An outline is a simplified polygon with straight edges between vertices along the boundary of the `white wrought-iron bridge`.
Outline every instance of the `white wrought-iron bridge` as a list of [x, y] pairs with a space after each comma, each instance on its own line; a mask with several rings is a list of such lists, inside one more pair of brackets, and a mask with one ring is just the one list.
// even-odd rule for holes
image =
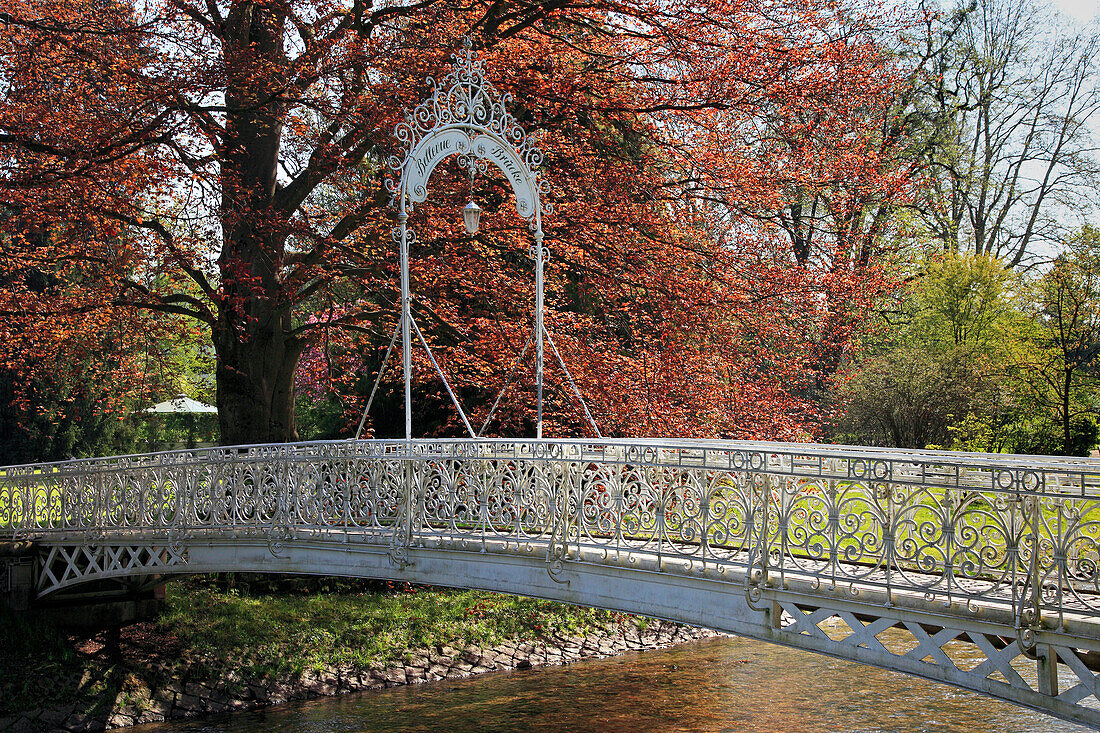
[[339, 441], [205, 449], [0, 468], [0, 531], [37, 546], [37, 592], [41, 598], [92, 582], [158, 583], [170, 575], [228, 571], [317, 574], [386, 579], [514, 593], [657, 617], [831, 655], [968, 688], [1100, 729], [1100, 460], [874, 449], [825, 445], [676, 440], [447, 440]]

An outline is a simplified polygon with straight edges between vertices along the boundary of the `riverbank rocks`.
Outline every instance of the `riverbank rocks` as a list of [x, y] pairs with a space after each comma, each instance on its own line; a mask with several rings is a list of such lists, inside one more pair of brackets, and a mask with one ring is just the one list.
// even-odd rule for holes
[[346, 665], [306, 671], [293, 678], [248, 679], [230, 665], [222, 663], [222, 672], [213, 678], [196, 679], [193, 675], [196, 669], [210, 669], [205, 665], [180, 664], [173, 669], [156, 662], [150, 666], [159, 682], [154, 689], [143, 688], [119, 695], [108, 708], [92, 714], [77, 712], [72, 704], [0, 719], [0, 731], [38, 733], [42, 731], [98, 731], [166, 720], [260, 708], [292, 701], [395, 686], [462, 678], [499, 670], [523, 670], [542, 665], [561, 665], [587, 658], [613, 656], [628, 652], [662, 649], [679, 643], [716, 636], [716, 632], [665, 622], [628, 619], [618, 624], [586, 636], [575, 636], [551, 631], [536, 641], [508, 640], [490, 649], [471, 645], [459, 649], [448, 646], [405, 650], [379, 669], [361, 669]]

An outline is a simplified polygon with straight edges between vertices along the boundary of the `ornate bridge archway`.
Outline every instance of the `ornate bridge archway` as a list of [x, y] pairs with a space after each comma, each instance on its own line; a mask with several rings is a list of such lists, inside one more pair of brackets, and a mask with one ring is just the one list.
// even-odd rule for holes
[[[525, 131], [505, 107], [511, 96], [499, 94], [485, 78], [482, 63], [475, 58], [468, 38], [463, 53], [455, 56], [453, 70], [438, 83], [429, 79], [433, 92], [395, 127], [394, 134], [405, 150], [401, 156], [391, 156], [387, 163], [393, 175], [386, 182], [398, 223], [392, 235], [400, 253], [401, 315], [378, 374], [379, 381], [399, 333], [402, 340], [406, 439], [412, 439], [411, 363], [414, 332], [428, 356], [471, 438], [483, 432], [474, 430], [413, 316], [409, 264], [410, 246], [417, 238], [407, 222], [415, 204], [427, 201], [431, 176], [442, 161], [455, 155], [472, 177], [490, 164], [498, 168], [513, 189], [517, 214], [527, 221], [533, 237], [531, 252], [534, 263], [535, 293], [533, 334], [515, 361], [522, 361], [533, 340], [535, 346], [536, 410], [536, 438], [542, 439], [543, 417], [544, 344], [548, 342], [566, 376], [569, 372], [544, 325], [544, 270], [548, 255], [542, 225], [542, 215], [552, 213], [552, 206], [543, 204], [541, 197], [549, 187], [537, 170], [544, 156]], [[569, 377], [572, 387], [597, 437], [600, 433], [583, 398]], [[356, 435], [358, 439], [374, 396], [373, 390]], [[485, 421], [487, 426], [499, 402], [499, 397]]]

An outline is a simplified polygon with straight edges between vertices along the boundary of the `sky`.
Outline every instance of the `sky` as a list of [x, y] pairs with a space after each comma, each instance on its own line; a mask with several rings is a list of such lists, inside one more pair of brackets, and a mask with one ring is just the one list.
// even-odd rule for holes
[[[1051, 5], [1066, 16], [1082, 23], [1087, 23], [1100, 20], [1100, 0], [1051, 0]], [[1084, 218], [1094, 224], [1100, 224], [1100, 212], [1094, 210]]]
[[1053, 0], [1052, 5], [1066, 15], [1075, 19], [1087, 22], [1091, 21], [1100, 15], [1100, 0]]

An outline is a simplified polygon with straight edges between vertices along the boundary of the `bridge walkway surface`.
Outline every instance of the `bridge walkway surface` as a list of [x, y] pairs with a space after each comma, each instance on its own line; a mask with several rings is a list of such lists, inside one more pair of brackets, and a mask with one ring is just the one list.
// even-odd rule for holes
[[368, 577], [516, 593], [669, 619], [857, 661], [971, 689], [1100, 729], [1100, 460], [892, 450], [826, 445], [680, 440], [444, 440], [351, 441], [217, 448], [0, 468], [0, 533], [36, 547], [34, 590], [39, 599], [110, 582], [136, 587], [174, 574], [237, 571]]

